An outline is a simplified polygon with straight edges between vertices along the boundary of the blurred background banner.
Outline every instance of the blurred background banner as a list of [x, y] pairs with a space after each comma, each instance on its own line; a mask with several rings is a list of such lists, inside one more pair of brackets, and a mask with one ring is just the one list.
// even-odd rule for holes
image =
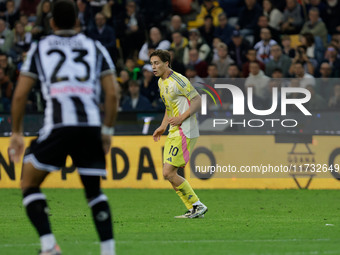
[[[253, 135], [249, 136], [211, 135], [207, 136], [203, 135], [199, 139], [192, 153], [191, 162], [186, 167], [183, 173], [190, 181], [194, 188], [219, 189], [294, 189], [298, 188], [319, 189], [340, 189], [340, 174], [338, 169], [340, 162], [340, 138], [336, 136], [282, 135]], [[113, 147], [107, 157], [107, 176], [102, 182], [104, 188], [171, 188], [169, 184], [162, 176], [163, 148], [166, 136], [162, 136], [161, 142], [155, 143], [151, 136], [115, 136], [113, 140]], [[9, 162], [7, 150], [9, 138], [4, 137], [0, 139], [0, 188], [18, 188], [20, 183], [21, 169], [21, 163], [15, 164]], [[66, 166], [60, 171], [51, 174], [47, 179], [43, 187], [56, 188], [81, 188], [81, 184], [75, 167], [72, 166], [72, 160], [68, 158]], [[212, 172], [211, 166], [227, 169], [236, 170], [236, 172], [216, 171]], [[34, 137], [27, 137], [25, 141], [26, 147]], [[257, 173], [248, 171], [255, 171], [259, 169]], [[240, 172], [242, 167], [245, 172]]]

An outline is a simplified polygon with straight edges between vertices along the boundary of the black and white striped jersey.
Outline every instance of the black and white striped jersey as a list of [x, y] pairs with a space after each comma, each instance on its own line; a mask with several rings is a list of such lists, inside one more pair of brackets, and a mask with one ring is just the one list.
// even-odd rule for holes
[[101, 126], [99, 104], [101, 88], [100, 81], [101, 77], [115, 72], [115, 67], [108, 52], [100, 43], [89, 38], [82, 34], [77, 34], [70, 36], [62, 36], [58, 34], [48, 36], [38, 42], [33, 42], [21, 70], [21, 75], [32, 77], [41, 81], [41, 88], [43, 96], [46, 102], [44, 126], [40, 131], [40, 138], [43, 139], [55, 128], [67, 126]]

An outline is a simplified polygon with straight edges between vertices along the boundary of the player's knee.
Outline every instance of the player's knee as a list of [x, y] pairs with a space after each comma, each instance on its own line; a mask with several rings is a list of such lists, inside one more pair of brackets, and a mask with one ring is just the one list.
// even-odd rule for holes
[[172, 171], [168, 171], [164, 170], [163, 173], [164, 180], [165, 179], [169, 181], [171, 181], [174, 176], [175, 173]]
[[102, 194], [100, 187], [100, 177], [96, 176], [85, 176], [81, 175], [81, 179], [83, 183], [85, 191], [85, 195], [88, 201], [90, 201], [94, 199]]

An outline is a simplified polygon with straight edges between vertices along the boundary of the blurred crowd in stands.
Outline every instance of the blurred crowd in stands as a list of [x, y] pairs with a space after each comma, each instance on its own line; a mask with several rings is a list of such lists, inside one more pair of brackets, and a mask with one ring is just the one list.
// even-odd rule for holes
[[[108, 50], [116, 66], [118, 79], [121, 89], [120, 111], [164, 111], [164, 105], [160, 98], [157, 80], [149, 63], [149, 55], [156, 49], [170, 50], [172, 60], [171, 67], [191, 80], [194, 86], [209, 81], [213, 84], [215, 79], [224, 78], [246, 91], [248, 87], [253, 87], [253, 101], [258, 109], [267, 109], [272, 103], [272, 87], [306, 87], [311, 93], [311, 99], [306, 106], [311, 110], [340, 109], [340, 0], [222, 0], [218, 1], [208, 0], [76, 0], [79, 12], [76, 30], [100, 41]], [[47, 0], [0, 0], [0, 112], [9, 112], [13, 93], [21, 66], [32, 41], [52, 33], [49, 23], [53, 1]], [[31, 112], [43, 112], [44, 103], [37, 83], [30, 96], [26, 111]], [[223, 110], [229, 110], [233, 107], [231, 97], [226, 94], [223, 99]], [[291, 94], [290, 97], [299, 97], [299, 94]]]

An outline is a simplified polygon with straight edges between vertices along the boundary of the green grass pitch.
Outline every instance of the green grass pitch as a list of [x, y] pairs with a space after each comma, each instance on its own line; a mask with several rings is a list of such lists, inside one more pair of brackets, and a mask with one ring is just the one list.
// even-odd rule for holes
[[[118, 255], [176, 255], [180, 254], [191, 255], [241, 254], [248, 255], [291, 255], [340, 254], [340, 191], [331, 190], [197, 190], [196, 192], [209, 209], [204, 219], [174, 219], [173, 216], [183, 213], [185, 209], [176, 194], [171, 190], [106, 189], [114, 216], [114, 224]], [[44, 189], [50, 208], [52, 228], [65, 255], [82, 255], [99, 254], [99, 245], [92, 221], [90, 211], [85, 201], [82, 190], [72, 189]], [[16, 189], [0, 189], [0, 255], [24, 255], [37, 254], [39, 247], [39, 238], [27, 219], [22, 205], [20, 191]]]

